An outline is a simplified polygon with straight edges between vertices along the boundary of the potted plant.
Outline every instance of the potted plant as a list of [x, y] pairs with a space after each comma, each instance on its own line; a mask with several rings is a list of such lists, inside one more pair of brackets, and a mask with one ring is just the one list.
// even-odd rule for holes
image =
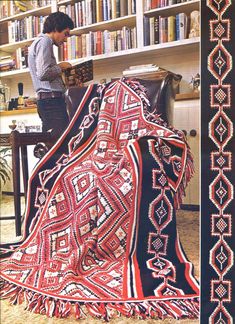
[[3, 147], [1, 148], [0, 149], [0, 198], [2, 198], [2, 189], [7, 180], [10, 180], [10, 175], [12, 171], [12, 170], [7, 159], [7, 157], [11, 156], [10, 149], [11, 148]]

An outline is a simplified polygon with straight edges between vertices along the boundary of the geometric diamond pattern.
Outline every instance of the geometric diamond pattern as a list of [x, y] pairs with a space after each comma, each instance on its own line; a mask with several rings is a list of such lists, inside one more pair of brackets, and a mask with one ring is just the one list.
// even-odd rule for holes
[[231, 300], [231, 281], [227, 280], [222, 280], [224, 281], [218, 280], [212, 280], [211, 283], [211, 301], [218, 302], [222, 300], [225, 302], [230, 302]]
[[232, 57], [231, 55], [223, 45], [224, 44], [218, 44], [212, 51], [208, 57], [208, 68], [212, 75], [217, 79], [223, 80], [231, 70], [232, 68]]
[[227, 224], [224, 219], [220, 218], [218, 222], [217, 221], [216, 226], [221, 233], [223, 233], [225, 229], [227, 226]]
[[219, 240], [215, 245], [210, 251], [210, 255], [211, 265], [213, 269], [217, 272], [218, 276], [225, 276], [228, 271], [229, 271], [233, 264], [233, 255], [234, 255], [232, 250], [229, 246], [224, 240]]
[[227, 84], [219, 85], [214, 84], [210, 86], [210, 101], [211, 107], [217, 107], [221, 106], [224, 108], [230, 108], [231, 104], [231, 85]]
[[225, 152], [211, 152], [211, 170], [216, 171], [222, 170], [226, 171], [230, 171], [232, 166], [232, 156], [231, 152], [227, 152], [223, 151]]
[[231, 225], [232, 223], [232, 219], [231, 215], [227, 214], [220, 215], [212, 214], [212, 221], [211, 232], [212, 236], [219, 236], [223, 235], [223, 237], [232, 235]]
[[148, 252], [150, 253], [154, 253], [158, 255], [166, 255], [167, 249], [168, 239], [168, 235], [164, 235], [160, 234], [150, 233], [148, 243], [149, 249], [148, 247]]
[[[202, 6], [202, 10], [210, 8], [209, 13], [209, 21], [210, 33], [204, 32], [207, 34], [204, 45], [207, 53], [207, 60], [202, 68], [208, 68], [211, 75], [206, 77], [205, 86], [210, 87], [210, 101], [205, 98], [203, 105], [208, 106], [207, 115], [209, 118], [208, 125], [203, 123], [203, 131], [209, 130], [209, 137], [208, 148], [210, 152], [210, 168], [208, 173], [209, 183], [209, 205], [207, 199], [202, 199], [203, 208], [208, 207], [211, 223], [211, 228], [209, 238], [205, 230], [205, 236], [206, 242], [202, 244], [202, 248], [206, 249], [209, 254], [209, 268], [203, 268], [204, 262], [207, 263], [208, 259], [207, 255], [203, 257], [202, 270], [206, 275], [206, 279], [202, 281], [202, 292], [203, 302], [201, 305], [201, 322], [215, 324], [232, 324], [233, 320], [226, 308], [227, 307], [232, 310], [231, 295], [231, 281], [227, 279], [232, 278], [231, 268], [234, 266], [234, 253], [230, 245], [232, 241], [225, 238], [232, 236], [232, 215], [228, 213], [233, 209], [232, 201], [234, 197], [234, 190], [231, 173], [232, 169], [232, 152], [225, 152], [224, 148], [228, 146], [229, 141], [233, 138], [233, 123], [234, 119], [230, 111], [232, 107], [232, 95], [231, 90], [234, 83], [233, 75], [226, 79], [228, 75], [232, 70], [233, 66], [232, 48], [231, 25], [234, 12], [234, 4], [232, 0], [209, 0], [201, 2]], [[226, 11], [226, 16], [230, 19], [224, 19], [223, 15]], [[212, 214], [215, 210], [217, 207], [217, 214]], [[217, 108], [217, 112], [213, 112], [213, 108]], [[211, 276], [216, 274], [217, 280]], [[230, 84], [224, 84], [225, 79]], [[207, 153], [207, 148], [205, 148], [203, 153]], [[226, 210], [228, 214], [223, 213]], [[225, 109], [229, 109], [227, 113]], [[208, 278], [211, 279], [208, 283]]]
[[152, 187], [156, 189], [161, 189], [163, 187], [168, 185], [167, 179], [165, 174], [164, 174], [162, 170], [154, 169], [152, 171]]
[[216, 144], [219, 149], [223, 148], [233, 136], [233, 123], [223, 111], [216, 113], [215, 115], [211, 120], [209, 124], [209, 135], [211, 140]]
[[225, 208], [230, 203], [233, 198], [233, 186], [224, 174], [218, 174], [218, 175], [210, 185], [209, 188], [209, 196], [211, 200], [219, 210]]
[[231, 4], [230, 0], [207, 0], [207, 7], [209, 7], [213, 13], [220, 17], [220, 15], [221, 17], [224, 13], [228, 8]]
[[44, 205], [45, 202], [48, 196], [48, 191], [47, 189], [43, 189], [38, 187], [36, 193], [35, 202], [34, 206], [39, 208]]
[[231, 316], [227, 311], [223, 305], [219, 305], [212, 314], [210, 323], [219, 324], [226, 324], [234, 322]]
[[[99, 112], [99, 117], [103, 122], [94, 126], [87, 132], [86, 127], [93, 119], [85, 117], [91, 96], [97, 95], [96, 87], [89, 87], [92, 93], [87, 93], [88, 103], [78, 105], [79, 119], [73, 118], [72, 122], [58, 142], [39, 165], [45, 163], [45, 168], [61, 163], [57, 170], [53, 169], [53, 175], [48, 171], [46, 176], [49, 194], [45, 202], [46, 192], [38, 190], [37, 202], [46, 207], [37, 214], [31, 212], [27, 228], [33, 223], [31, 218], [35, 217], [37, 224], [22, 246], [17, 247], [16, 253], [12, 250], [14, 256], [20, 260], [9, 259], [4, 265], [5, 276], [9, 276], [19, 288], [14, 290], [14, 299], [21, 298], [21, 286], [28, 287], [24, 296], [29, 304], [29, 308], [37, 312], [64, 317], [75, 311], [77, 317], [80, 317], [80, 305], [87, 307], [90, 314], [105, 319], [109, 300], [117, 311], [130, 313], [137, 307], [141, 312], [140, 317], [152, 316], [151, 301], [161, 302], [163, 313], [172, 316], [176, 312], [178, 317], [198, 317], [198, 285], [193, 276], [192, 267], [181, 248], [177, 234], [174, 207], [174, 192], [162, 185], [168, 183], [168, 178], [180, 178], [177, 185], [181, 185], [179, 198], [192, 173], [192, 160], [186, 144], [180, 135], [161, 121], [157, 124], [159, 118], [155, 117], [156, 124], [147, 122], [142, 115], [144, 92], [140, 87], [137, 95], [133, 89], [139, 84], [131, 81], [132, 89], [123, 82], [117, 81], [102, 94], [102, 108]], [[126, 142], [124, 149], [118, 147], [119, 141], [113, 138], [117, 133], [118, 120], [125, 120], [125, 124], [129, 124], [129, 116], [142, 123], [147, 127], [139, 141]], [[68, 156], [67, 144], [82, 123], [84, 133], [77, 151]], [[170, 163], [165, 162], [156, 148], [157, 162], [149, 149], [149, 143], [158, 141], [163, 144], [165, 154], [169, 155]], [[166, 266], [162, 268], [163, 259], [151, 272], [147, 264], [150, 258], [159, 259], [164, 254]], [[158, 189], [152, 188], [152, 169], [158, 167], [162, 171], [159, 175]], [[129, 93], [135, 98], [135, 103], [126, 101], [128, 111], [122, 112], [123, 101]], [[111, 111], [110, 107], [115, 107], [116, 116], [112, 122], [104, 123]], [[6, 282], [4, 295], [12, 294], [12, 285]], [[39, 180], [35, 179], [34, 187], [31, 194], [34, 198]], [[163, 296], [179, 295], [175, 302]], [[97, 156], [97, 148], [100, 143], [100, 152], [106, 157]], [[110, 94], [114, 87], [117, 103]], [[153, 133], [156, 128], [156, 135], [145, 138], [145, 134]], [[21, 282], [15, 282], [18, 275], [15, 270], [19, 270]], [[137, 135], [132, 122], [133, 137]], [[165, 135], [160, 139], [157, 131]], [[222, 266], [228, 261], [220, 259]], [[168, 284], [168, 279], [173, 282], [173, 287]], [[29, 270], [29, 274], [21, 274], [25, 270]], [[71, 309], [73, 301], [76, 309]], [[158, 273], [158, 278], [153, 276]]]
[[215, 291], [220, 298], [221, 298], [225, 295], [227, 291], [223, 285], [221, 283], [215, 290]]
[[151, 202], [149, 208], [149, 218], [153, 225], [159, 232], [163, 230], [168, 224], [172, 220], [173, 214], [173, 209], [171, 204], [166, 195], [161, 194]]
[[225, 41], [229, 41], [230, 37], [230, 21], [227, 19], [218, 20], [211, 20], [210, 23], [210, 37], [212, 41], [217, 41], [221, 40]]

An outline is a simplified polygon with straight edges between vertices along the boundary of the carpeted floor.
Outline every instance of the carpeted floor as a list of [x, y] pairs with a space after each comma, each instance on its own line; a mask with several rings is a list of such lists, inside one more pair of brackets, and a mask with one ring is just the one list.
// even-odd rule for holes
[[[75, 318], [60, 319], [54, 318], [48, 318], [45, 316], [32, 313], [28, 311], [24, 310], [25, 305], [11, 306], [7, 300], [1, 301], [0, 319], [1, 324], [24, 324], [27, 322], [31, 324], [61, 324], [59, 323], [74, 324], [79, 322], [82, 324], [96, 324], [101, 323], [104, 321], [92, 319], [89, 315], [86, 319], [77, 321]], [[194, 265], [196, 278], [199, 278], [199, 212], [185, 211], [179, 210], [177, 213], [177, 226], [182, 244], [188, 258]], [[180, 321], [169, 319], [165, 319], [164, 321], [158, 320], [147, 320], [129, 319], [124, 317], [120, 317], [110, 321], [111, 324], [177, 324], [181, 323], [184, 324], [198, 324], [200, 320], [180, 320]], [[14, 221], [10, 220], [0, 220], [0, 226], [1, 242], [7, 242], [16, 240], [15, 233]], [[1, 203], [1, 210], [0, 215], [13, 215], [13, 204], [12, 197], [3, 195]], [[22, 207], [24, 204], [24, 200], [22, 197]]]

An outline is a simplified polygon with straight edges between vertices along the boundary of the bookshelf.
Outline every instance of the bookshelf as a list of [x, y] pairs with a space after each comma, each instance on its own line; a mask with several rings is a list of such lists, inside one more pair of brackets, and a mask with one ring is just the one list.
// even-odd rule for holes
[[43, 16], [48, 15], [52, 12], [52, 5], [47, 5], [47, 6], [35, 8], [36, 9], [29, 10], [25, 12], [24, 12], [0, 19], [0, 23], [3, 23], [8, 21], [22, 19], [30, 15], [38, 16], [43, 15]]
[[[0, 117], [7, 116], [12, 116], [25, 114], [30, 113], [35, 113], [37, 112], [36, 108], [25, 108], [16, 110], [8, 111], [0, 111]], [[193, 93], [181, 94], [176, 94], [175, 102], [176, 101], [189, 100], [193, 100], [200, 99], [200, 94], [196, 92], [191, 92]]]
[[[175, 122], [174, 127], [184, 128], [180, 123], [182, 116], [186, 115], [188, 120], [195, 120], [195, 111], [197, 111], [197, 116], [200, 104], [199, 95], [193, 93], [190, 84], [192, 77], [200, 71], [199, 55], [200, 43], [200, 37], [188, 38], [167, 42], [144, 46], [144, 16], [149, 18], [160, 16], [165, 17], [174, 16], [182, 12], [188, 15], [195, 10], [200, 10], [200, 0], [191, 0], [163, 7], [155, 8], [147, 10], [146, 5], [147, 0], [136, 0], [136, 12], [131, 14], [74, 28], [72, 35], [80, 35], [92, 32], [108, 30], [113, 31], [121, 29], [124, 26], [136, 28], [136, 48], [89, 56], [74, 59], [70, 61], [73, 65], [85, 61], [89, 59], [93, 59], [94, 71], [94, 82], [99, 82], [102, 78], [108, 81], [113, 78], [122, 76], [122, 71], [132, 65], [147, 64], [155, 64], [161, 67], [182, 75], [182, 80], [180, 84], [180, 93], [176, 96]], [[11, 97], [18, 97], [17, 82], [24, 82], [24, 95], [29, 96], [35, 96], [28, 68], [22, 69], [0, 72], [0, 76], [3, 84], [7, 84], [11, 89]], [[8, 17], [4, 18], [0, 20], [0, 29], [5, 31], [5, 37], [7, 33], [6, 25], [11, 21], [23, 19], [31, 15], [36, 16], [44, 16], [56, 11], [62, 6], [72, 5], [81, 0], [51, 0], [51, 4]], [[4, 56], [12, 54], [19, 48], [31, 44], [34, 38], [30, 38], [19, 42], [8, 43], [7, 41], [0, 45], [0, 56]], [[19, 110], [13, 111], [0, 112], [1, 119], [12, 119], [31, 118], [32, 115], [37, 115], [36, 109], [24, 109], [23, 111]], [[193, 147], [198, 147], [199, 143], [199, 137], [189, 138], [193, 143]], [[198, 194], [196, 191], [196, 197], [191, 198], [189, 203], [198, 204]], [[59, 62], [59, 50], [56, 57]], [[1, 132], [7, 131], [2, 128]], [[193, 128], [197, 129], [197, 125]]]
[[[160, 56], [165, 55], [168, 50], [170, 50], [172, 56], [178, 55], [178, 51], [189, 51], [187, 52], [199, 51], [199, 38], [185, 39], [178, 41], [145, 46], [143, 46], [143, 36], [144, 32], [143, 27], [143, 17], [145, 16], [149, 17], [155, 15], [174, 15], [182, 11], [189, 15], [192, 10], [199, 10], [200, 0], [193, 0], [150, 10], [145, 10], [145, 0], [136, 0], [136, 14], [131, 14], [131, 15], [108, 20], [76, 28], [70, 33], [73, 35], [78, 35], [99, 30], [101, 31], [108, 30], [115, 30], [119, 29], [123, 26], [133, 27], [136, 26], [137, 32], [137, 47], [132, 49], [102, 54], [90, 57], [94, 60], [94, 64], [98, 66], [100, 61], [107, 60], [107, 62], [112, 63], [112, 59], [120, 56], [122, 59], [133, 60], [131, 58], [145, 60], [141, 58], [141, 54], [149, 56], [149, 55]], [[79, 0], [67, 0], [61, 1], [51, 0], [51, 4], [44, 7], [40, 7], [32, 10], [9, 17], [0, 20], [0, 27], [6, 22], [18, 19], [22, 19], [27, 16], [33, 15], [37, 16], [46, 15], [59, 9], [62, 5], [64, 6], [73, 4]], [[22, 47], [31, 44], [34, 38], [30, 38], [19, 42], [7, 43], [0, 45], [0, 50], [4, 55], [13, 53], [18, 47]], [[24, 71], [15, 70], [4, 72], [0, 72], [0, 77], [9, 79], [29, 73], [28, 68]], [[84, 57], [76, 60], [76, 62], [83, 61]], [[99, 76], [97, 76], [98, 81]]]
[[102, 31], [106, 29], [113, 30], [119, 28], [120, 28], [124, 25], [129, 26], [134, 26], [135, 24], [136, 16], [137, 15], [133, 14], [132, 15], [120, 17], [115, 19], [112, 19], [100, 22], [85, 26], [75, 28], [71, 31], [71, 35], [78, 35], [88, 31], [96, 31], [97, 29]]
[[157, 8], [146, 10], [145, 6], [144, 9], [144, 15], [146, 15], [150, 16], [153, 14], [170, 15], [174, 15], [182, 11], [186, 13], [188, 15], [194, 10], [199, 10], [200, 4], [201, 3], [197, 0], [193, 0], [189, 1], [180, 3], [174, 4], [170, 6], [159, 7]]

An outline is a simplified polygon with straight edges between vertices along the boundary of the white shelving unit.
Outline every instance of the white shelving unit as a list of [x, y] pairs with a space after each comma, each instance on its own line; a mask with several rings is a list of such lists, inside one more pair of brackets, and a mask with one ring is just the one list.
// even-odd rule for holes
[[[155, 57], [164, 56], [169, 54], [168, 52], [170, 49], [172, 57], [178, 55], [179, 51], [189, 52], [199, 51], [199, 44], [200, 40], [199, 38], [185, 39], [181, 41], [177, 41], [149, 46], [143, 46], [143, 19], [144, 15], [148, 16], [159, 15], [172, 15], [183, 11], [188, 14], [193, 10], [199, 10], [200, 0], [193, 0], [162, 8], [158, 8], [144, 12], [144, 0], [136, 0], [136, 14], [131, 15], [97, 23], [77, 28], [76, 28], [70, 33], [74, 35], [79, 35], [90, 31], [103, 30], [107, 29], [112, 30], [120, 28], [125, 25], [133, 27], [136, 26], [137, 30], [137, 47], [138, 48], [94, 56], [90, 57], [94, 60], [94, 65], [98, 65], [101, 61], [106, 60], [111, 64], [113, 58], [118, 58], [130, 60], [137, 59], [144, 61], [144, 57], [151, 55]], [[29, 15], [47, 15], [52, 12], [58, 10], [60, 5], [66, 5], [75, 1], [69, 0], [60, 1], [52, 0], [52, 4], [45, 7], [35, 9], [9, 17], [0, 20], [0, 24], [13, 20], [22, 19]], [[18, 47], [22, 47], [26, 45], [30, 45], [33, 42], [34, 38], [17, 42], [0, 45], [1, 56], [13, 53]], [[23, 70], [15, 70], [8, 72], [4, 72], [0, 73], [0, 77], [9, 79], [12, 78], [17, 77], [29, 72], [27, 68]], [[76, 60], [76, 62], [81, 62], [87, 59], [87, 57]]]

